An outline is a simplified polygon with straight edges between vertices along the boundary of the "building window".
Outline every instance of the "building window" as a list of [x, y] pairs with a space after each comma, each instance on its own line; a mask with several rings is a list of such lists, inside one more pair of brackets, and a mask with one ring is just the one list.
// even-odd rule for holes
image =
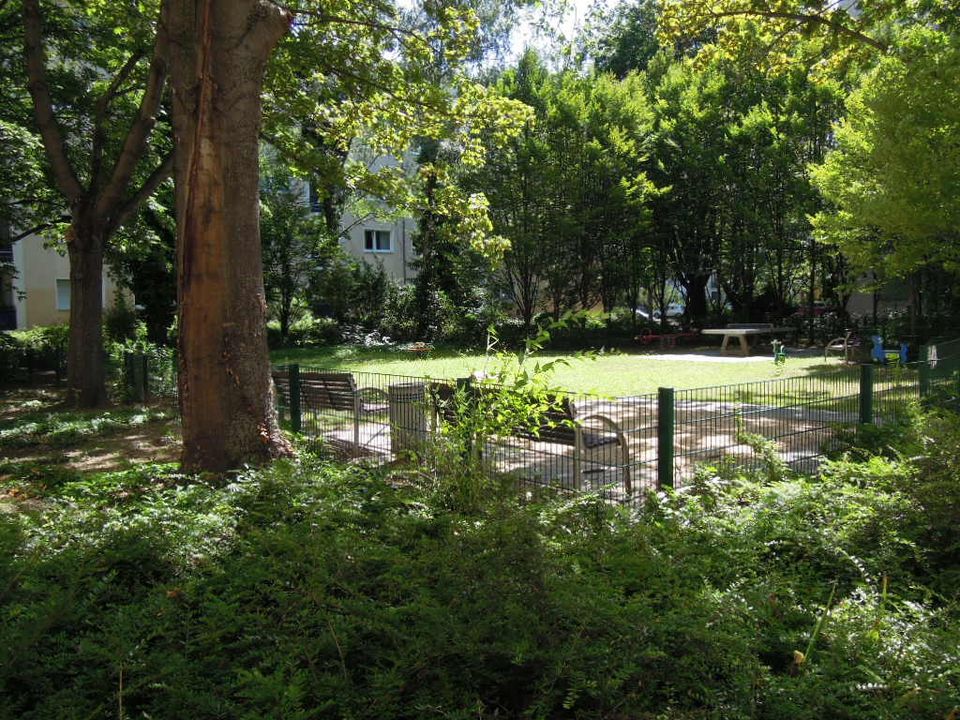
[[388, 230], [365, 230], [364, 235], [364, 250], [368, 252], [392, 252], [391, 237], [391, 232]]
[[69, 279], [56, 279], [56, 309], [60, 311], [66, 311], [70, 310], [70, 283]]
[[13, 263], [13, 255], [12, 246], [10, 242], [10, 227], [6, 222], [0, 221], [0, 263]]

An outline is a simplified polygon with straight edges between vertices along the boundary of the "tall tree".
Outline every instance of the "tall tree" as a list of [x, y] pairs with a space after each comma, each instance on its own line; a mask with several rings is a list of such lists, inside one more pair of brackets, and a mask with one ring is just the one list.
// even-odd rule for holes
[[[730, 53], [760, 37], [769, 47], [764, 66], [779, 72], [797, 58], [819, 57], [818, 80], [837, 73], [857, 89], [849, 99], [849, 112], [835, 132], [839, 147], [822, 162], [822, 157], [809, 158], [820, 165], [815, 174], [816, 184], [834, 206], [816, 215], [817, 237], [840, 247], [859, 270], [874, 269], [884, 276], [907, 275], [914, 289], [919, 287], [914, 274], [927, 267], [956, 267], [957, 181], [955, 152], [957, 135], [956, 98], [957, 47], [960, 43], [960, 18], [955, 0], [893, 0], [889, 2], [841, 2], [724, 0], [669, 0], [665, 5], [663, 34], [675, 38], [711, 28], [719, 35], [715, 52]], [[831, 274], [844, 266], [827, 259]], [[811, 243], [811, 263], [821, 255]], [[915, 320], [919, 296], [910, 304]]]
[[[470, 281], [462, 285], [458, 265], [474, 265], [466, 255], [469, 246], [461, 241], [457, 222], [444, 211], [444, 197], [458, 190], [457, 177], [463, 169], [460, 146], [427, 135], [418, 140], [418, 171], [422, 188], [421, 201], [416, 209], [417, 227], [412, 239], [416, 254], [415, 300], [418, 330], [422, 337], [429, 338], [437, 331], [439, 309], [445, 299], [459, 306], [463, 306], [470, 289]], [[431, 59], [422, 68], [429, 79], [439, 86], [450, 85], [462, 64], [477, 66], [489, 55], [498, 55], [502, 50], [518, 8], [531, 2], [527, 0], [426, 0], [404, 13], [407, 24], [427, 40]], [[451, 57], [448, 45], [452, 39], [435, 32], [444, 22], [444, 14], [452, 10], [468, 11], [475, 22], [474, 40], [466, 54], [459, 58]]]
[[[268, 61], [298, 14], [297, 31], [288, 36], [308, 52], [314, 80], [335, 77], [343, 94], [353, 99], [328, 109], [327, 140], [339, 145], [365, 132], [373, 149], [387, 148], [402, 154], [412, 137], [457, 128], [466, 157], [482, 158], [478, 137], [491, 124], [508, 134], [522, 122], [522, 114], [465, 83], [439, 88], [422, 70], [431, 59], [431, 43], [397, 25], [395, 10], [386, 3], [334, 4], [307, 2], [290, 10], [267, 0], [164, 0], [163, 21], [170, 38], [170, 60], [176, 154], [180, 368], [180, 397], [184, 444], [183, 463], [187, 470], [222, 471], [288, 454], [292, 450], [279, 431], [273, 406], [265, 328], [266, 303], [264, 298], [258, 216], [258, 142], [261, 125], [261, 93]], [[451, 58], [464, 55], [470, 41], [470, 18], [441, 8], [442, 21], [435, 30]], [[466, 208], [449, 199], [480, 228], [486, 216], [482, 204]], [[462, 122], [467, 115], [476, 115], [477, 123]], [[484, 238], [465, 235], [479, 246]]]
[[510, 245], [506, 260], [498, 269], [499, 283], [512, 303], [525, 328], [529, 330], [541, 302], [544, 266], [553, 247], [545, 217], [544, 194], [550, 171], [547, 165], [548, 148], [539, 122], [544, 113], [543, 92], [547, 71], [534, 52], [526, 52], [515, 67], [503, 73], [497, 83], [497, 91], [522, 102], [534, 110], [535, 116], [516, 137], [497, 151], [491, 148], [483, 168], [465, 177], [464, 181], [468, 187], [482, 190], [490, 202], [492, 220], [496, 231], [509, 239]]
[[664, 243], [669, 250], [673, 271], [684, 288], [687, 315], [695, 322], [702, 324], [708, 313], [706, 289], [711, 275], [716, 271], [721, 243], [721, 208], [723, 188], [726, 112], [723, 97], [726, 86], [723, 74], [714, 68], [700, 70], [687, 61], [672, 64], [654, 89], [655, 127], [656, 145], [653, 153], [658, 163], [650, 176], [658, 186], [670, 189], [654, 201], [653, 215], [656, 232], [665, 238]]
[[633, 74], [620, 81], [609, 75], [583, 76], [571, 71], [550, 74], [535, 53], [528, 50], [515, 68], [504, 73], [497, 84], [498, 91], [529, 104], [535, 112], [534, 120], [510, 145], [490, 149], [486, 166], [467, 180], [469, 186], [481, 189], [489, 196], [495, 230], [509, 239], [511, 244], [502, 272], [517, 311], [528, 327], [544, 293], [556, 315], [573, 306], [590, 308], [599, 300], [609, 311], [627, 290], [632, 257], [645, 238], [645, 205], [650, 187], [645, 174], [651, 117], [641, 77]]
[[119, 284], [136, 296], [137, 315], [144, 321], [149, 341], [164, 346], [170, 341], [169, 333], [176, 315], [175, 237], [176, 231], [172, 183], [166, 183], [144, 204], [136, 220], [122, 227], [107, 250], [107, 261], [112, 274]]
[[294, 177], [289, 168], [270, 153], [264, 152], [261, 157], [261, 235], [265, 294], [272, 313], [279, 322], [281, 339], [285, 344], [288, 338], [295, 300], [303, 296], [310, 276], [337, 259], [343, 254], [339, 244], [339, 231], [330, 232], [324, 215], [313, 212], [304, 195], [305, 185]]
[[293, 16], [283, 8], [261, 0], [165, 0], [162, 19], [168, 35], [176, 154], [177, 263], [179, 318], [179, 391], [184, 445], [182, 459], [184, 470], [224, 471], [291, 453], [291, 447], [280, 431], [275, 415], [265, 328], [266, 304], [263, 287], [259, 230], [259, 136], [264, 72], [273, 50], [290, 27]]
[[873, 267], [890, 276], [908, 275], [927, 265], [960, 269], [960, 89], [956, 80], [960, 73], [960, 34], [951, 36], [939, 30], [915, 27], [898, 40], [896, 55], [885, 57], [863, 77], [860, 86], [848, 101], [849, 114], [836, 128], [837, 149], [814, 172], [818, 186], [837, 209], [817, 216], [817, 228], [823, 237], [839, 245], [860, 269]]
[[44, 8], [40, 0], [21, 0], [21, 23], [25, 64], [22, 78], [32, 101], [34, 123], [45, 152], [47, 168], [70, 219], [64, 238], [70, 262], [71, 301], [68, 358], [69, 389], [75, 402], [82, 407], [98, 406], [106, 401], [101, 329], [103, 261], [106, 247], [119, 228], [134, 217], [141, 204], [172, 174], [173, 161], [154, 140], [166, 80], [165, 37], [156, 33], [156, 3], [146, 2], [133, 6], [52, 2]]

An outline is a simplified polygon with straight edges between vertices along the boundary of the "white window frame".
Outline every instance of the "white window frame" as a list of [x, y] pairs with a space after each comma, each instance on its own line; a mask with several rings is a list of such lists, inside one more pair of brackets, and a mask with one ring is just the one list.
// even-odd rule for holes
[[[57, 311], [70, 311], [70, 299], [71, 295], [70, 290], [70, 282], [69, 278], [57, 278], [55, 281], [55, 306]], [[66, 286], [66, 292], [65, 301], [63, 301], [63, 297], [61, 294], [61, 287]]]
[[[365, 229], [363, 237], [363, 246], [364, 252], [375, 253], [393, 253], [392, 235], [392, 231], [388, 229]], [[378, 247], [384, 235], [386, 238], [386, 248]]]

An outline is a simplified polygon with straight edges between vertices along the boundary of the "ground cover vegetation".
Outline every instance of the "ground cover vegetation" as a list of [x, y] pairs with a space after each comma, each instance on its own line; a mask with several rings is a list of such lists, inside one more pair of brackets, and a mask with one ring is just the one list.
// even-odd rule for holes
[[[864, 717], [940, 720], [958, 711], [960, 656], [956, 464], [960, 446], [960, 422], [954, 414], [918, 413], [907, 424], [858, 436], [849, 451], [814, 477], [781, 475], [782, 467], [749, 476], [731, 466], [705, 469], [684, 492], [661, 494], [641, 509], [627, 510], [587, 497], [518, 496], [515, 487], [474, 473], [463, 463], [374, 470], [338, 465], [308, 455], [223, 479], [186, 476], [173, 464], [50, 473], [27, 472], [30, 460], [5, 460], [0, 481], [0, 601], [5, 621], [0, 627], [0, 717], [424, 717], [839, 718]], [[4, 415], [3, 438], [64, 449], [80, 437], [60, 433], [73, 416], [38, 424], [35, 407]], [[102, 416], [87, 415], [82, 438], [115, 432]]]

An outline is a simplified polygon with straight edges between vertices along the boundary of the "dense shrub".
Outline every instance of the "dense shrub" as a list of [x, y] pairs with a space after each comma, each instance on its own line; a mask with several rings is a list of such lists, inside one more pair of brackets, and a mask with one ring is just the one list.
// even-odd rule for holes
[[121, 309], [114, 331], [122, 333], [116, 336], [107, 335], [105, 345], [109, 361], [111, 393], [116, 400], [125, 402], [136, 399], [131, 373], [136, 371], [131, 363], [144, 359], [147, 381], [147, 393], [153, 397], [173, 397], [177, 391], [177, 374], [175, 366], [176, 357], [173, 347], [154, 343], [149, 340], [145, 323], [136, 319], [134, 314], [132, 326], [127, 325], [128, 314]]
[[68, 336], [69, 330], [67, 325], [53, 325], [51, 326], [39, 326], [26, 330], [17, 330], [0, 333], [0, 368], [6, 368], [8, 372], [3, 374], [3, 378], [12, 378], [18, 369], [29, 370], [41, 370], [62, 372], [65, 367]]
[[381, 320], [391, 283], [381, 265], [375, 265], [343, 256], [327, 264], [311, 277], [308, 295], [312, 311], [317, 316], [330, 316], [342, 324], [359, 324], [373, 329]]
[[59, 352], [64, 351], [67, 345], [69, 333], [69, 327], [65, 324], [61, 325], [39, 326], [25, 330], [9, 331], [11, 335], [27, 350], [39, 354]]
[[[340, 326], [337, 321], [331, 318], [316, 317], [308, 310], [304, 310], [301, 315], [290, 325], [287, 341], [287, 346], [304, 347], [316, 347], [339, 343], [342, 337]], [[276, 326], [276, 336], [279, 336], [279, 326]]]
[[[887, 443], [887, 455], [834, 461], [820, 478], [752, 479], [731, 471], [704, 474], [686, 491], [660, 495], [638, 511], [611, 506], [593, 497], [544, 497], [519, 503], [513, 485], [481, 478], [481, 503], [449, 502], [460, 481], [452, 470], [422, 489], [422, 468], [385, 474], [306, 460], [243, 473], [225, 484], [206, 484], [163, 466], [61, 479], [38, 489], [19, 513], [0, 513], [0, 718], [96, 717], [501, 718], [839, 719], [940, 720], [956, 712], [960, 688], [960, 612], [955, 595], [957, 481], [953, 476], [960, 451], [960, 423], [951, 415], [922, 418]], [[896, 450], [927, 446], [927, 455], [897, 456]]]
[[104, 339], [106, 343], [116, 342], [120, 343], [140, 337], [146, 337], [146, 326], [138, 319], [136, 309], [128, 304], [124, 296], [119, 294], [115, 303], [104, 311], [103, 320], [103, 327]]
[[414, 340], [422, 340], [422, 338], [416, 338], [417, 330], [417, 324], [415, 314], [415, 287], [411, 285], [403, 285], [391, 283], [387, 288], [378, 329], [382, 334], [399, 341]]
[[0, 378], [8, 379], [12, 379], [20, 366], [22, 353], [22, 347], [15, 337], [8, 332], [4, 331], [0, 331]]

